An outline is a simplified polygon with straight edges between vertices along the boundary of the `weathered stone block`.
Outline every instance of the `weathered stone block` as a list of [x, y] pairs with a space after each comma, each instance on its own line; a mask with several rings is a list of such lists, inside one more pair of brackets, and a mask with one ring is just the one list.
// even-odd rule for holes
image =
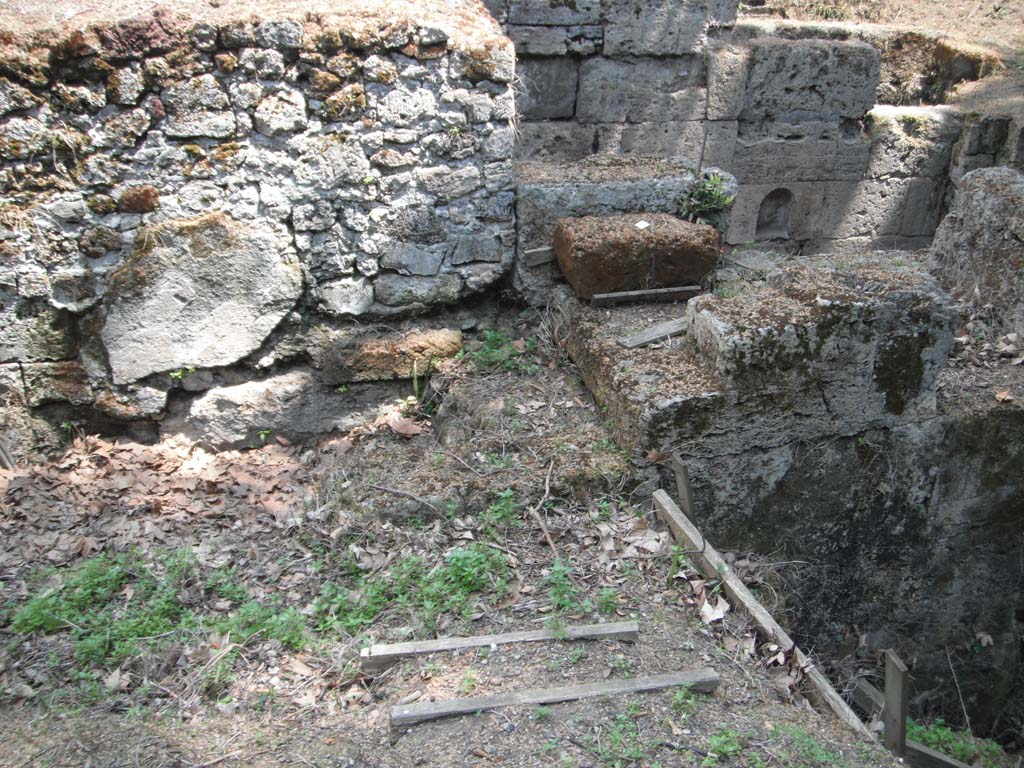
[[227, 94], [216, 78], [206, 74], [166, 89], [163, 93], [162, 100], [167, 113], [165, 130], [169, 136], [177, 138], [205, 137], [224, 138], [231, 136], [235, 130], [235, 116], [229, 111], [230, 104]]
[[393, 269], [404, 275], [432, 276], [438, 273], [445, 258], [450, 250], [450, 246], [446, 243], [431, 245], [425, 245], [413, 243], [398, 243], [387, 253], [381, 258], [381, 266], [387, 269]]
[[618, 123], [598, 126], [598, 150], [602, 153], [664, 157], [682, 160], [695, 168], [700, 165], [704, 140], [704, 129], [701, 121], [673, 122]]
[[746, 47], [718, 46], [709, 51], [707, 55], [708, 102], [707, 107], [707, 119], [712, 120], [735, 120], [742, 110], [745, 97], [750, 59], [750, 49]]
[[268, 226], [252, 222], [240, 223], [218, 213], [189, 220], [167, 222], [141, 232], [129, 261], [112, 274], [105, 302], [107, 306], [101, 337], [108, 354], [114, 383], [132, 382], [151, 374], [188, 367], [213, 367], [230, 365], [256, 349], [294, 305], [302, 290], [301, 268]]
[[940, 221], [943, 211], [946, 192], [948, 184], [944, 178], [912, 178], [903, 203], [903, 214], [899, 235], [907, 237], [927, 237], [933, 235]]
[[27, 402], [32, 407], [54, 402], [65, 402], [77, 405], [83, 405], [92, 402], [93, 395], [86, 372], [78, 362], [65, 361], [49, 363], [30, 363], [22, 365]]
[[0, 78], [0, 118], [14, 111], [29, 109], [37, 105], [41, 101], [28, 90], [4, 78]]
[[526, 119], [568, 118], [573, 116], [575, 110], [577, 86], [577, 66], [575, 60], [567, 57], [527, 58], [519, 60], [517, 69], [522, 85], [517, 98], [517, 110]]
[[854, 126], [850, 137], [846, 127], [838, 122], [808, 121], [796, 123], [766, 121], [754, 123], [740, 123], [735, 146], [733, 162], [730, 168], [741, 183], [757, 183], [848, 179], [858, 180], [864, 177], [871, 145]]
[[699, 52], [703, 46], [707, 27], [710, 21], [708, 8], [704, 0], [605, 0], [602, 4], [605, 23], [604, 54], [610, 56], [675, 56]]
[[510, 25], [508, 33], [515, 45], [516, 53], [520, 56], [565, 56], [568, 52], [568, 28], [557, 26], [542, 26]]
[[261, 430], [271, 430], [274, 434], [293, 440], [300, 440], [337, 430], [349, 429], [372, 418], [380, 403], [399, 394], [398, 386], [381, 390], [382, 385], [355, 385], [342, 394], [333, 386], [326, 386], [310, 369], [299, 369], [265, 379], [212, 389], [194, 400], [178, 405], [161, 424], [162, 435], [179, 435], [218, 448], [228, 448], [260, 445], [263, 441], [258, 435]]
[[444, 329], [381, 334], [375, 333], [339, 340], [318, 354], [318, 361], [322, 369], [322, 378], [325, 383], [334, 385], [352, 382], [379, 381], [411, 378], [415, 375], [427, 376], [434, 365], [442, 360], [455, 356], [463, 347], [462, 331]]
[[516, 160], [539, 161], [568, 161], [580, 159], [594, 153], [599, 147], [598, 133], [600, 129], [594, 125], [582, 125], [574, 121], [540, 122], [523, 121], [520, 125], [520, 136], [514, 147]]
[[702, 170], [708, 168], [732, 168], [734, 160], [738, 130], [738, 121], [731, 120], [723, 121], [708, 121], [704, 123], [705, 136], [703, 153], [701, 163]]
[[584, 61], [580, 66], [580, 78], [577, 117], [583, 123], [602, 123], [699, 120], [705, 117], [707, 93], [701, 82], [704, 74], [702, 59], [696, 55], [666, 59], [611, 60], [599, 57]]
[[[823, 233], [830, 231], [830, 211], [828, 207], [832, 182], [775, 182], [755, 184], [741, 184], [732, 210], [731, 223], [725, 240], [732, 245], [781, 237], [796, 240], [804, 240], [829, 236]], [[769, 203], [768, 197], [781, 191], [789, 195], [784, 215], [776, 218], [768, 228], [758, 226], [760, 217], [763, 226], [765, 218], [762, 214], [762, 207]], [[852, 187], [853, 182], [848, 182], [846, 186]], [[780, 234], [780, 228], [785, 230], [785, 234]]]
[[278, 92], [262, 99], [256, 109], [254, 115], [256, 129], [262, 134], [270, 136], [304, 130], [308, 121], [305, 98], [300, 91], [293, 89], [287, 89]]
[[560, 219], [557, 226], [554, 243], [555, 254], [561, 270], [580, 299], [591, 299], [595, 293], [602, 293], [699, 284], [714, 267], [718, 260], [719, 234], [715, 227], [687, 222], [667, 214], [647, 213]]
[[1005, 116], [991, 115], [971, 115], [965, 121], [963, 132], [963, 152], [968, 155], [987, 154], [997, 154], [1003, 149], [1009, 134], [1010, 118]]
[[960, 183], [956, 204], [936, 231], [932, 252], [933, 271], [944, 285], [965, 300], [975, 304], [990, 304], [993, 308], [991, 315], [1003, 331], [1024, 334], [1024, 173], [1003, 167], [977, 170], [964, 176]]
[[549, 0], [511, 0], [508, 18], [510, 24], [562, 25], [595, 24], [601, 20], [601, 0], [573, 0], [569, 2], [553, 2]]
[[911, 179], [883, 179], [863, 181], [852, 184], [839, 183], [831, 185], [827, 205], [833, 214], [827, 229], [819, 233], [821, 236], [839, 238], [863, 236], [879, 236], [900, 234], [904, 211], [911, 188]]
[[365, 313], [371, 308], [374, 298], [374, 289], [372, 283], [364, 277], [338, 279], [320, 286], [321, 302], [320, 306], [327, 314], [338, 315], [350, 315], [357, 316]]
[[950, 162], [952, 150], [960, 134], [961, 116], [952, 109], [941, 107], [906, 107], [876, 106], [868, 115], [871, 155], [868, 171], [870, 177], [895, 176], [907, 177], [922, 176], [937, 177], [945, 174]]
[[429, 304], [452, 303], [458, 300], [462, 287], [462, 279], [459, 275], [447, 273], [432, 277], [403, 276], [385, 272], [375, 279], [374, 286], [376, 301], [388, 307], [399, 307], [416, 304]]
[[4, 291], [0, 296], [0, 362], [61, 360], [70, 356], [74, 350], [74, 339], [72, 327], [66, 313], [60, 313], [40, 302], [26, 301]]
[[749, 74], [740, 119], [749, 121], [767, 119], [795, 122], [809, 119], [816, 120], [860, 119], [873, 106], [879, 77], [880, 58], [877, 50], [866, 43], [817, 40], [756, 39], [752, 42]]

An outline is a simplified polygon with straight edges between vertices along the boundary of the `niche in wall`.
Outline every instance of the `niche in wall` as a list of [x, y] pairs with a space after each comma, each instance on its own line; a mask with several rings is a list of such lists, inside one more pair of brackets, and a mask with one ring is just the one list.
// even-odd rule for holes
[[760, 205], [758, 213], [755, 236], [755, 240], [789, 239], [789, 229], [790, 213], [794, 195], [786, 188], [777, 188], [766, 195]]

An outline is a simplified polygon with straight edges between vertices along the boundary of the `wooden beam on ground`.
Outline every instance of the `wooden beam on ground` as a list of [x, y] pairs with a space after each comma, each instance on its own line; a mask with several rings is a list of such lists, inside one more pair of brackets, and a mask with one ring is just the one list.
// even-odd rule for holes
[[941, 753], [915, 741], [907, 740], [905, 746], [904, 761], [915, 768], [971, 768], [967, 764]]
[[651, 691], [687, 685], [696, 692], [713, 692], [719, 685], [719, 676], [713, 668], [701, 669], [634, 679], [614, 680], [571, 686], [524, 690], [492, 695], [463, 698], [438, 702], [427, 702], [393, 707], [391, 711], [391, 727], [398, 729], [405, 728], [418, 723], [444, 717], [471, 714], [487, 710], [519, 705], [541, 705], [583, 699]]
[[879, 716], [884, 709], [885, 705], [885, 695], [874, 686], [862, 679], [858, 679], [852, 691], [852, 697], [854, 701], [868, 716], [873, 718]]
[[500, 634], [441, 638], [432, 640], [375, 645], [361, 651], [361, 666], [365, 672], [377, 672], [404, 658], [439, 652], [512, 643], [560, 640], [619, 640], [636, 643], [639, 638], [639, 623], [634, 621], [569, 626], [562, 630], [543, 629]]
[[886, 650], [885, 680], [885, 705], [883, 713], [884, 733], [884, 743], [886, 747], [900, 757], [904, 755], [906, 743], [906, 723], [909, 699], [907, 667], [893, 650]]
[[843, 722], [865, 738], [874, 741], [874, 736], [829, 682], [826, 677], [800, 649], [734, 573], [714, 547], [710, 545], [664, 490], [657, 490], [653, 497], [656, 510], [680, 543], [688, 550], [688, 554], [705, 578], [720, 580], [727, 596], [749, 614], [765, 636], [787, 651], [792, 651], [810, 686], [809, 698], [820, 707], [829, 709]]
[[555, 260], [554, 248], [550, 246], [545, 246], [527, 250], [523, 252], [522, 262], [527, 267], [533, 267], [552, 262]]
[[592, 307], [601, 307], [630, 302], [663, 302], [686, 301], [700, 294], [701, 286], [681, 286], [669, 288], [594, 294], [591, 300]]
[[683, 333], [687, 325], [687, 320], [683, 318], [662, 322], [642, 331], [617, 339], [617, 343], [621, 346], [630, 349], [646, 346]]

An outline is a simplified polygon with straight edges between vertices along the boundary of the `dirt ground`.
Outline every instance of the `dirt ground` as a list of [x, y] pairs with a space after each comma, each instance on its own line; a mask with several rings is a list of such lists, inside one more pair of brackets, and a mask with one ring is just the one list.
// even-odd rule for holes
[[[648, 497], [662, 480], [657, 466], [620, 450], [609, 440], [603, 421], [539, 314], [507, 309], [482, 323], [510, 342], [497, 356], [482, 356], [488, 331], [470, 334], [466, 355], [432, 377], [431, 396], [396, 420], [396, 403], [382, 403], [383, 416], [345, 436], [334, 436], [312, 446], [293, 446], [271, 440], [261, 449], [216, 455], [175, 443], [140, 447], [81, 436], [62, 458], [4, 477], [0, 562], [0, 716], [5, 724], [0, 766], [231, 766], [587, 765], [879, 766], [894, 761], [809, 707], [799, 693], [800, 677], [784, 654], [757, 641], [746, 617], [732, 612], [708, 625], [700, 616], [702, 603], [718, 606], [716, 591], [679, 557], [652, 514]], [[294, 649], [259, 634], [231, 640], [197, 624], [174, 636], [175, 648], [156, 636], [118, 663], [86, 665], [76, 654], [72, 626], [36, 633], [16, 632], [9, 622], [30, 596], [46, 595], [86, 561], [130, 551], [156, 572], [166, 552], [191, 551], [200, 573], [229, 573], [250, 599], [307, 617], [310, 634]], [[428, 627], [423, 613], [398, 599], [353, 633], [315, 624], [317, 601], [328, 581], [369, 588], [357, 579], [394, 568], [410, 555], [438, 565], [456, 549], [477, 544], [504, 555], [509, 568], [501, 590], [476, 592], [462, 614], [441, 614]], [[389, 729], [389, 708], [397, 704], [661, 673], [713, 666], [723, 681], [714, 695], [689, 695], [673, 690], [541, 707], [523, 707], [422, 724], [401, 735]], [[361, 645], [436, 635], [488, 633], [629, 619], [640, 622], [641, 642], [552, 642], [508, 645], [418, 658], [367, 678], [356, 662]], [[198, 615], [216, 617], [228, 602], [192, 584], [188, 604]], [[762, 564], [742, 558], [736, 565], [756, 585], [765, 571]], [[558, 593], [553, 546], [568, 569]], [[129, 586], [115, 597], [125, 610], [133, 604]]]

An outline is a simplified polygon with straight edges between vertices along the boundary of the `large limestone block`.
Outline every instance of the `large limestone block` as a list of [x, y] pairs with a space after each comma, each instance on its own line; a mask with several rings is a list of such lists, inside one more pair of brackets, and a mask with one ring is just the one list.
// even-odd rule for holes
[[745, 46], [718, 46], [708, 52], [707, 57], [708, 72], [707, 77], [708, 97], [707, 114], [708, 120], [736, 120], [743, 108], [750, 58], [750, 49]]
[[665, 59], [642, 59], [616, 60], [599, 57], [589, 59], [580, 64], [577, 118], [584, 123], [599, 123], [700, 120], [704, 118], [706, 107], [706, 89], [702, 84], [704, 69], [701, 57], [695, 55]]
[[953, 147], [960, 135], [962, 117], [955, 111], [946, 107], [901, 107], [878, 105], [867, 115], [871, 145], [868, 175], [872, 177], [892, 176], [911, 177], [934, 177], [944, 175], [950, 163]]
[[52, 402], [65, 402], [78, 405], [91, 403], [93, 396], [86, 372], [79, 363], [70, 361], [47, 363], [27, 363], [22, 366], [25, 390], [28, 404], [33, 407]]
[[217, 212], [196, 219], [168, 221], [139, 233], [131, 258], [112, 275], [106, 300], [106, 313], [101, 333], [115, 384], [134, 381], [154, 373], [193, 366], [201, 368], [231, 365], [256, 349], [294, 305], [301, 293], [303, 284], [300, 266], [271, 228], [258, 222], [238, 222]]
[[842, 238], [864, 236], [900, 235], [906, 205], [911, 193], [911, 180], [894, 178], [862, 181], [851, 185], [835, 184], [831, 186], [828, 206], [833, 216], [830, 226], [820, 234], [825, 237]]
[[162, 100], [166, 108], [167, 118], [165, 129], [168, 136], [179, 138], [201, 137], [224, 138], [233, 135], [236, 127], [234, 114], [229, 110], [229, 101], [226, 91], [212, 75], [206, 74], [173, 86], [163, 92]]
[[566, 161], [577, 160], [592, 154], [598, 144], [598, 127], [593, 125], [582, 125], [574, 121], [523, 121], [519, 127], [520, 135], [515, 145], [515, 159], [527, 161]]
[[627, 214], [615, 216], [597, 216], [561, 219], [556, 230], [554, 249], [560, 268], [580, 299], [592, 299], [593, 294], [699, 284], [718, 262], [719, 234], [715, 227], [687, 222], [667, 214]]
[[[740, 184], [732, 212], [731, 223], [725, 240], [731, 244], [741, 244], [758, 240], [774, 239], [781, 236], [793, 240], [805, 240], [829, 236], [831, 211], [827, 206], [834, 182], [776, 182], [749, 184]], [[779, 228], [774, 227], [767, 232], [759, 227], [759, 217], [770, 196], [777, 196], [781, 192], [790, 193], [785, 216], [785, 235], [778, 235]], [[853, 182], [843, 182], [844, 188], [853, 186]]]
[[756, 39], [752, 44], [750, 68], [740, 119], [749, 121], [765, 119], [773, 119], [786, 121], [856, 119], [862, 118], [873, 106], [879, 77], [880, 57], [876, 49], [866, 43], [818, 40]]
[[355, 385], [342, 394], [335, 386], [327, 386], [309, 369], [300, 369], [266, 379], [213, 389], [187, 403], [177, 405], [160, 426], [164, 435], [181, 435], [217, 448], [226, 448], [259, 445], [268, 433], [295, 440], [353, 427], [371, 418], [376, 407], [399, 394], [397, 386], [382, 389], [383, 385]]
[[566, 57], [526, 58], [518, 62], [517, 71], [522, 83], [517, 100], [517, 111], [524, 119], [552, 119], [572, 117], [575, 111], [577, 84], [577, 65], [573, 59]]
[[727, 0], [604, 0], [603, 9], [606, 26], [603, 52], [607, 55], [616, 57], [629, 56], [675, 56], [698, 52], [703, 48], [709, 24], [730, 24], [735, 18], [737, 3]]
[[704, 140], [704, 130], [702, 121], [693, 120], [680, 122], [657, 122], [605, 124], [598, 126], [598, 152], [614, 154], [669, 157], [687, 162], [695, 168], [700, 164]]
[[601, 0], [511, 0], [508, 16], [509, 24], [564, 25], [595, 24], [601, 20]]
[[972, 303], [993, 305], [991, 315], [1000, 330], [1024, 334], [1024, 174], [1011, 168], [1002, 167], [975, 170], [962, 178], [956, 205], [936, 231], [932, 252], [933, 271], [945, 286]]
[[797, 123], [768, 121], [739, 124], [732, 163], [729, 167], [740, 183], [759, 183], [797, 181], [842, 180], [858, 180], [864, 178], [871, 144], [861, 131], [856, 121], [848, 120], [839, 122], [808, 121]]

